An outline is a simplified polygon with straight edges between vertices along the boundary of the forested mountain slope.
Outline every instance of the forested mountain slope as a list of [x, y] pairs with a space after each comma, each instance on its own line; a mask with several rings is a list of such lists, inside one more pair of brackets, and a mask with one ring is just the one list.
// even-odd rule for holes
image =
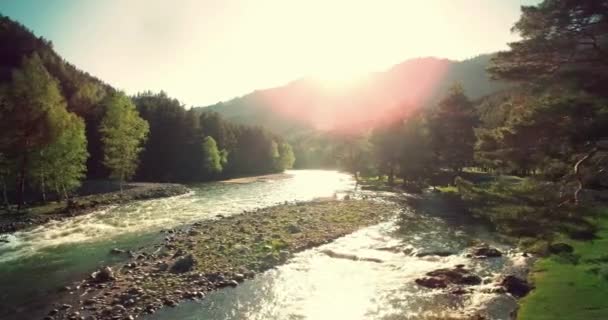
[[52, 42], [36, 36], [24, 26], [6, 17], [0, 16], [0, 82], [10, 81], [12, 70], [20, 67], [24, 58], [29, 57], [35, 52], [39, 55], [46, 69], [58, 82], [62, 94], [66, 101], [68, 111], [73, 112], [84, 119], [87, 128], [86, 132], [88, 144], [88, 151], [90, 155], [87, 164], [89, 176], [100, 177], [108, 174], [102, 165], [101, 139], [96, 129], [98, 127], [104, 111], [100, 102], [108, 93], [115, 91], [112, 87], [86, 72], [80, 70], [65, 60], [54, 51]]
[[506, 83], [491, 80], [485, 69], [490, 61], [491, 55], [482, 55], [462, 62], [435, 58], [423, 58], [408, 60], [384, 72], [373, 73], [354, 82], [337, 86], [317, 81], [311, 78], [303, 78], [292, 82], [284, 86], [263, 90], [258, 90], [244, 96], [210, 106], [205, 109], [218, 112], [229, 120], [243, 123], [263, 125], [277, 132], [293, 134], [303, 130], [340, 131], [347, 131], [372, 128], [420, 107], [427, 107], [435, 104], [454, 82], [460, 82], [468, 96], [474, 100], [506, 88]]

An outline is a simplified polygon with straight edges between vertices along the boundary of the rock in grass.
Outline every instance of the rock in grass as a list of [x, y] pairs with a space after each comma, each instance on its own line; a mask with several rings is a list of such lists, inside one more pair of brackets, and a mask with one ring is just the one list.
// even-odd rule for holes
[[533, 288], [527, 281], [512, 275], [508, 275], [501, 281], [500, 285], [504, 287], [506, 291], [515, 297], [521, 298], [528, 294]]
[[287, 231], [292, 234], [296, 233], [300, 233], [301, 232], [301, 228], [294, 224], [291, 224], [287, 226]]
[[554, 243], [549, 246], [548, 249], [550, 253], [555, 254], [567, 253], [571, 253], [575, 250], [574, 249], [573, 247], [565, 243]]
[[197, 262], [194, 258], [192, 254], [189, 254], [179, 259], [171, 266], [170, 271], [173, 273], [184, 273], [193, 270]]

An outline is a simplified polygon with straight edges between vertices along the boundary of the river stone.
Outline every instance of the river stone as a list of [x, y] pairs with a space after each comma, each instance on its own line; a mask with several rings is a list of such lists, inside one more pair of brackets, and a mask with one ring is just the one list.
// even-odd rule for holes
[[502, 252], [495, 248], [494, 248], [487, 246], [484, 246], [480, 247], [474, 248], [472, 253], [475, 257], [480, 258], [502, 257]]
[[110, 252], [110, 253], [115, 254], [120, 254], [125, 253], [125, 250], [124, 250], [117, 248], [113, 248]]
[[170, 271], [173, 273], [184, 273], [193, 270], [197, 262], [194, 258], [192, 254], [189, 254], [179, 259], [171, 266]]
[[296, 233], [300, 233], [301, 232], [301, 228], [294, 224], [289, 224], [291, 225], [287, 226], [287, 231], [292, 234]]
[[449, 256], [454, 254], [454, 252], [448, 251], [430, 251], [428, 252], [420, 252], [415, 254], [416, 257], [437, 256], [444, 257]]
[[426, 277], [414, 280], [417, 284], [428, 288], [444, 288], [451, 284], [462, 285], [477, 285], [481, 284], [482, 280], [479, 276], [472, 274], [466, 269], [460, 266], [452, 269], [446, 268], [438, 269], [427, 273]]
[[420, 278], [415, 280], [415, 283], [421, 286], [433, 289], [440, 288], [446, 288], [447, 286], [447, 281], [444, 279], [433, 277], [423, 277], [425, 278]]
[[111, 267], [107, 266], [91, 274], [91, 277], [94, 282], [102, 283], [111, 281], [115, 280], [115, 277], [113, 271]]
[[501, 286], [505, 287], [506, 291], [515, 297], [521, 298], [527, 295], [533, 288], [527, 281], [512, 275], [508, 275], [500, 282]]

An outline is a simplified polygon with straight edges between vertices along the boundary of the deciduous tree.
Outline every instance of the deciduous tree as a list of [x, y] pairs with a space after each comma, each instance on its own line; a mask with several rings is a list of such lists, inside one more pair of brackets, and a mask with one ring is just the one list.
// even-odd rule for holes
[[104, 164], [111, 172], [110, 177], [119, 180], [122, 189], [123, 183], [134, 175], [139, 162], [139, 156], [149, 131], [148, 123], [140, 117], [134, 105], [124, 93], [118, 92], [110, 95], [103, 102], [106, 112], [99, 129], [102, 135], [103, 148], [104, 154]]

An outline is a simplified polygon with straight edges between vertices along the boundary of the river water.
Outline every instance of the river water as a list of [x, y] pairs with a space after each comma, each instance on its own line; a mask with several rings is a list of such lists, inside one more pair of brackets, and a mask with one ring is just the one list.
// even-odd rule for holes
[[[483, 226], [455, 217], [448, 207], [427, 215], [424, 209], [416, 212], [404, 209], [395, 220], [366, 228], [321, 247], [299, 253], [286, 264], [264, 273], [237, 287], [214, 292], [200, 302], [183, 303], [176, 308], [163, 309], [149, 319], [386, 319], [436, 319], [464, 314], [483, 307], [493, 319], [506, 319], [515, 306], [514, 300], [502, 295], [478, 292], [462, 296], [456, 296], [418, 287], [413, 280], [429, 271], [462, 263], [481, 276], [491, 279], [521, 263], [514, 255], [492, 260], [473, 260], [465, 257], [465, 249], [479, 239], [501, 246]], [[0, 243], [0, 319], [40, 319], [49, 308], [48, 304], [62, 287], [103, 265], [120, 262], [121, 258], [108, 253], [114, 247], [135, 250], [161, 240], [159, 230], [176, 227], [220, 214], [224, 216], [284, 202], [308, 200], [351, 192], [356, 184], [349, 175], [333, 171], [294, 170], [279, 178], [258, 180], [248, 183], [210, 183], [190, 186], [192, 193], [173, 198], [144, 201], [107, 208], [94, 213], [16, 233], [9, 237], [9, 243]], [[332, 258], [321, 252], [328, 249], [335, 252], [380, 259], [381, 263]], [[420, 258], [410, 254], [403, 254], [403, 250], [414, 252], [446, 250], [456, 253], [447, 257], [428, 256]]]

